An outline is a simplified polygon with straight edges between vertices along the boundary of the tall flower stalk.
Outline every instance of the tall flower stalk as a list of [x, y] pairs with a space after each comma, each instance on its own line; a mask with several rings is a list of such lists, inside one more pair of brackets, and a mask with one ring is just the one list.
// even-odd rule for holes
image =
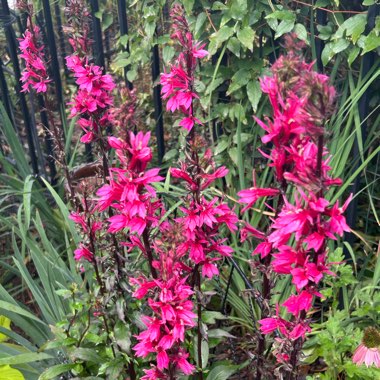
[[[247, 204], [244, 210], [250, 207], [261, 197], [275, 197], [274, 206], [274, 216], [267, 231], [252, 235], [260, 241], [253, 253], [260, 255], [263, 282], [262, 295], [269, 306], [272, 289], [275, 283], [275, 275], [290, 276], [295, 289], [293, 294], [286, 300], [277, 306], [274, 314], [270, 308], [263, 309], [257, 348], [257, 379], [261, 379], [265, 372], [264, 361], [265, 335], [275, 333], [273, 353], [282, 367], [286, 379], [295, 379], [299, 357], [306, 333], [310, 331], [310, 314], [315, 299], [322, 297], [318, 290], [318, 285], [326, 274], [333, 275], [326, 260], [328, 253], [327, 242], [349, 230], [343, 215], [350, 198], [341, 206], [337, 203], [332, 205], [323, 197], [331, 186], [342, 184], [341, 180], [331, 177], [329, 162], [331, 158], [324, 144], [324, 126], [334, 108], [335, 89], [328, 84], [329, 77], [313, 71], [313, 64], [307, 64], [302, 56], [302, 44], [291, 35], [286, 38], [287, 54], [279, 58], [271, 69], [272, 76], [264, 77], [261, 82], [262, 91], [268, 94], [273, 111], [273, 117], [265, 122], [255, 119], [265, 132], [261, 142], [270, 145], [267, 151], [262, 151], [263, 156], [270, 160], [269, 166], [273, 168], [278, 185], [273, 188], [261, 189], [254, 186], [239, 193], [241, 203]], [[280, 315], [281, 306], [289, 316], [283, 319]]]

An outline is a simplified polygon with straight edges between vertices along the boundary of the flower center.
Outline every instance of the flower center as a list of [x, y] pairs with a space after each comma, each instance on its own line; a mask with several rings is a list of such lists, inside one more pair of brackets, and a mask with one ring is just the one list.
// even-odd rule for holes
[[376, 328], [372, 327], [369, 327], [365, 329], [363, 337], [363, 344], [368, 348], [375, 348], [380, 346], [380, 333]]

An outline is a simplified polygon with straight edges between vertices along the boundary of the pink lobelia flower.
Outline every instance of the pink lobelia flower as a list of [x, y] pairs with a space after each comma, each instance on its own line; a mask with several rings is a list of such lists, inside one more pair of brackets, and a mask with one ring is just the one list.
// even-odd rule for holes
[[74, 258], [77, 262], [78, 261], [82, 259], [92, 262], [94, 261], [94, 256], [92, 252], [86, 247], [82, 244], [81, 244], [79, 248], [74, 251]]
[[244, 207], [242, 211], [243, 212], [254, 205], [259, 198], [269, 196], [274, 196], [279, 194], [279, 190], [278, 189], [268, 188], [261, 188], [251, 187], [251, 188], [244, 190], [238, 191], [238, 195], [240, 198], [239, 202], [242, 203], [247, 203], [247, 206]]

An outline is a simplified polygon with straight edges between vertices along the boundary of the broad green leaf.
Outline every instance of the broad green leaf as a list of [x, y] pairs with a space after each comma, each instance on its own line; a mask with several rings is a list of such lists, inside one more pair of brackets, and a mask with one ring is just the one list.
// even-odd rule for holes
[[[2, 315], [0, 315], [0, 326], [2, 327], [10, 330], [10, 328], [11, 320], [8, 318]], [[0, 333], [0, 342], [3, 342], [7, 340], [8, 338], [8, 336], [4, 334]]]
[[243, 86], [246, 85], [251, 77], [251, 73], [249, 70], [245, 69], [240, 69], [233, 75], [231, 79], [231, 83], [226, 94], [229, 95]]
[[78, 365], [74, 363], [68, 363], [66, 364], [60, 364], [49, 368], [43, 372], [40, 376], [38, 380], [50, 380], [56, 378], [57, 376], [69, 371], [73, 369]]
[[25, 380], [24, 376], [23, 375], [19, 370], [12, 368], [8, 365], [3, 365], [1, 366], [0, 367], [0, 380]]
[[251, 51], [253, 51], [253, 43], [255, 35], [253, 29], [248, 26], [242, 29], [239, 29], [237, 33], [237, 37], [242, 44], [242, 45], [246, 47]]
[[236, 373], [239, 368], [239, 366], [238, 365], [228, 364], [225, 364], [217, 366], [210, 371], [207, 377], [207, 380], [228, 380], [235, 373]]

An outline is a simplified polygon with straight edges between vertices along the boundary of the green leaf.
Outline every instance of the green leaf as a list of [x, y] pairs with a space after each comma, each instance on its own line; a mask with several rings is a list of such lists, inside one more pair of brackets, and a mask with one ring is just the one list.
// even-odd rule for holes
[[380, 36], [377, 36], [375, 30], [372, 30], [364, 39], [364, 43], [363, 50], [361, 54], [362, 55], [379, 47], [380, 45]]
[[337, 54], [345, 50], [350, 44], [350, 43], [348, 40], [344, 39], [339, 39], [339, 40], [332, 43], [332, 48], [331, 46], [333, 53]]
[[216, 33], [212, 34], [210, 38], [216, 40], [218, 48], [224, 41], [225, 41], [229, 39], [234, 33], [234, 29], [232, 27], [224, 26], [218, 30]]
[[280, 11], [276, 11], [270, 14], [265, 17], [267, 20], [270, 19], [275, 19], [289, 21], [295, 21], [295, 17], [296, 17], [294, 13], [290, 11], [280, 10], [282, 11], [278, 10]]
[[247, 8], [247, 0], [235, 0], [230, 3], [230, 11], [229, 13], [233, 19], [238, 20], [242, 20], [246, 14]]
[[116, 341], [118, 345], [124, 352], [128, 353], [130, 352], [131, 342], [131, 333], [128, 325], [120, 321], [118, 321], [114, 329], [114, 334]]
[[364, 0], [363, 3], [364, 6], [369, 6], [375, 4], [376, 0]]
[[346, 31], [347, 36], [352, 36], [352, 40], [354, 44], [355, 44], [364, 31], [367, 23], [367, 15], [363, 14], [359, 14], [349, 18], [341, 25]]
[[163, 60], [166, 64], [170, 62], [174, 56], [175, 54], [175, 49], [171, 46], [166, 45], [162, 50], [162, 54]]
[[334, 53], [332, 49], [332, 43], [327, 43], [324, 48], [321, 55], [321, 59], [324, 66], [328, 64], [329, 61], [333, 58], [334, 54]]
[[202, 314], [202, 321], [207, 324], [212, 324], [216, 323], [217, 320], [224, 320], [228, 318], [221, 313], [216, 311], [204, 311]]
[[212, 329], [208, 331], [208, 337], [211, 338], [221, 338], [225, 337], [232, 338], [236, 338], [235, 336], [226, 331], [222, 329]]
[[207, 377], [207, 380], [228, 380], [235, 373], [236, 373], [240, 366], [236, 365], [230, 365], [222, 364], [224, 365], [219, 365], [212, 369], [209, 373]]
[[32, 314], [24, 309], [18, 306], [2, 300], [0, 300], [0, 309], [1, 309], [19, 314], [20, 315], [27, 317], [42, 324], [46, 324], [38, 318], [36, 317]]
[[239, 41], [236, 37], [231, 37], [228, 42], [227, 45], [227, 49], [229, 50], [235, 55], [239, 58], [240, 58], [240, 51], [241, 45]]
[[59, 375], [63, 373], [67, 372], [73, 369], [78, 365], [74, 363], [68, 363], [66, 364], [60, 364], [49, 368], [41, 374], [38, 380], [49, 380], [53, 379]]
[[254, 112], [258, 111], [257, 110], [258, 105], [262, 95], [262, 92], [261, 87], [259, 81], [255, 80], [257, 81], [252, 81], [247, 84], [247, 92], [248, 98], [252, 106]]
[[221, 153], [227, 149], [229, 145], [229, 143], [227, 139], [224, 139], [219, 142], [214, 151], [215, 156]]
[[295, 21], [296, 20], [284, 20], [282, 21], [281, 21], [277, 28], [274, 30], [276, 31], [275, 35], [275, 39], [276, 39], [287, 33], [292, 31], [294, 27]]
[[196, 363], [198, 367], [203, 369], [207, 367], [208, 360], [209, 356], [209, 348], [208, 343], [206, 340], [202, 339], [201, 346], [201, 357], [202, 363], [199, 363], [198, 358], [198, 338], [199, 337], [195, 336], [194, 343], [194, 352]]
[[231, 79], [231, 82], [227, 92], [227, 95], [229, 95], [243, 86], [246, 85], [251, 77], [251, 74], [249, 70], [245, 69], [240, 69], [235, 73]]
[[108, 13], [103, 16], [101, 26], [102, 24], [102, 30], [104, 31], [110, 27], [113, 23], [113, 18], [112, 14]]
[[348, 63], [351, 67], [352, 64], [355, 60], [359, 54], [360, 50], [361, 49], [357, 46], [355, 46], [350, 49], [350, 52], [348, 56]]
[[130, 69], [132, 70], [128, 70], [127, 75], [127, 79], [131, 82], [132, 82], [137, 78], [138, 74], [136, 70], [134, 69]]
[[192, 12], [192, 11], [194, 4], [195, 0], [182, 0], [182, 3], [185, 9], [187, 14], [191, 14]]
[[[10, 330], [10, 328], [11, 320], [8, 318], [2, 315], [0, 315], [0, 326], [9, 330]], [[3, 342], [7, 340], [8, 338], [9, 337], [4, 334], [0, 333], [0, 342]]]
[[253, 51], [253, 43], [255, 35], [253, 29], [247, 26], [247, 27], [238, 30], [237, 35], [238, 38], [242, 45], [246, 47], [251, 51]]
[[308, 38], [308, 36], [306, 28], [303, 24], [297, 23], [294, 27], [294, 32], [297, 34], [298, 38], [304, 41], [308, 44], [309, 43]]
[[13, 126], [3, 105], [0, 101], [0, 120], [1, 130], [4, 135], [9, 146], [16, 163], [17, 168], [24, 179], [31, 172], [30, 167], [27, 160], [25, 152], [23, 146], [22, 146]]
[[52, 356], [45, 353], [38, 353], [34, 352], [32, 353], [28, 353], [16, 355], [0, 358], [0, 365], [13, 365], [27, 363], [43, 360], [51, 359], [53, 358]]
[[0, 366], [0, 380], [25, 380], [24, 376], [23, 375], [19, 370], [12, 368], [8, 365], [2, 365], [4, 366]]
[[198, 16], [196, 22], [194, 30], [194, 33], [196, 37], [200, 37], [198, 35], [202, 28], [207, 18], [207, 16], [205, 12], [201, 12]]
[[72, 361], [81, 360], [81, 361], [99, 363], [103, 360], [102, 359], [94, 349], [88, 348], [78, 347], [69, 352], [69, 355], [72, 360]]

